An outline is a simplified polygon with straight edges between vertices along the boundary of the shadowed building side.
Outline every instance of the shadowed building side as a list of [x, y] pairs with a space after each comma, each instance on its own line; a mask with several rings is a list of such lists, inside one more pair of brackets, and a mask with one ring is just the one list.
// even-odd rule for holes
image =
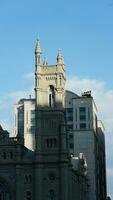
[[38, 200], [47, 199], [70, 199], [70, 195], [71, 195], [69, 187], [71, 183], [70, 179], [71, 173], [71, 165], [69, 153], [68, 148], [67, 134], [66, 130], [65, 111], [64, 107], [65, 91], [65, 76], [64, 63], [62, 62], [62, 58], [61, 51], [58, 52], [57, 63], [58, 64], [50, 66], [48, 65], [41, 65], [40, 60], [40, 53], [41, 51], [39, 47], [39, 40], [36, 46], [35, 57], [36, 55], [35, 75], [35, 86], [36, 108], [36, 147], [35, 152], [36, 154], [37, 166], [35, 170], [36, 176], [36, 181], [35, 192]]

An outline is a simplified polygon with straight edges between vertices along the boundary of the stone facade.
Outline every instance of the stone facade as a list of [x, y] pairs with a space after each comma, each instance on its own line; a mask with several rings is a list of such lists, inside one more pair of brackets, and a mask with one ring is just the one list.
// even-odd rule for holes
[[[41, 63], [41, 52], [39, 40], [38, 40], [36, 45], [35, 54], [36, 61], [35, 70], [35, 95], [36, 99], [35, 104], [35, 113], [36, 117], [35, 126], [35, 151], [32, 151], [24, 146], [24, 142], [23, 133], [19, 132], [17, 137], [10, 138], [8, 132], [3, 130], [0, 126], [0, 195], [0, 199], [3, 200], [58, 200], [56, 199], [63, 200], [82, 200], [88, 199], [88, 190], [87, 169], [86, 162], [83, 156], [79, 156], [78, 161], [74, 156], [72, 157], [70, 156], [68, 144], [68, 138], [66, 126], [66, 120], [64, 104], [65, 100], [65, 74], [64, 63], [62, 55], [60, 49], [57, 57], [57, 64], [49, 66], [45, 60], [43, 66]], [[84, 197], [83, 193], [87, 194]]]

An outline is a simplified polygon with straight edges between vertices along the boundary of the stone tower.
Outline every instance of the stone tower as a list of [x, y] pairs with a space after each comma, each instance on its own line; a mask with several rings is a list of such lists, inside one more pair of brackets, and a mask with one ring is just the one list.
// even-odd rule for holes
[[70, 159], [69, 155], [67, 138], [65, 118], [64, 99], [65, 101], [65, 81], [66, 83], [64, 64], [63, 57], [60, 49], [58, 52], [57, 61], [57, 65], [48, 65], [46, 59], [42, 65], [41, 62], [41, 51], [40, 44], [39, 40], [37, 40], [35, 52], [35, 57], [36, 61], [35, 66], [35, 84], [36, 106], [36, 160], [37, 164], [35, 170], [35, 175], [36, 181], [35, 188], [35, 195], [37, 200], [48, 200], [48, 199], [52, 200], [56, 199], [63, 200], [70, 200], [70, 188], [69, 190], [70, 184], [69, 182], [70, 178]]

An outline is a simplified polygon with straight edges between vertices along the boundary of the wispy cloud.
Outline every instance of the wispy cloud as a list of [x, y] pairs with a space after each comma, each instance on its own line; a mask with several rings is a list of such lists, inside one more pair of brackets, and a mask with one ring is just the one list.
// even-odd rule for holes
[[28, 80], [34, 80], [34, 73], [32, 72], [30, 72], [26, 74], [22, 77]]
[[20, 99], [25, 98], [29, 98], [29, 96], [30, 94], [33, 98], [34, 96], [34, 90], [35, 89], [31, 88], [28, 90], [23, 90], [15, 91], [7, 93], [5, 93], [1, 95], [0, 106], [0, 111], [1, 109], [0, 116], [0, 123], [3, 127], [3, 128], [8, 130], [11, 134], [12, 136], [13, 134], [13, 116], [14, 104], [18, 102]]
[[5, 130], [11, 130], [12, 129], [12, 125], [9, 123], [11, 122], [9, 122], [5, 119], [4, 119], [0, 121], [0, 123], [4, 129]]
[[113, 179], [113, 168], [107, 168], [107, 175], [111, 177], [111, 175]]
[[34, 96], [34, 89], [32, 88], [28, 90], [25, 90], [16, 91], [9, 93], [8, 98], [10, 98], [10, 100], [14, 102], [17, 101], [22, 98], [29, 98], [29, 94], [30, 95]]
[[91, 90], [94, 92], [92, 93], [97, 92], [101, 93], [100, 92], [104, 89], [102, 88], [105, 88], [106, 83], [103, 81], [101, 81], [94, 79], [93, 80], [88, 78], [81, 78], [77, 76], [69, 76], [68, 80], [67, 81], [67, 88], [74, 91], [75, 92], [79, 93], [83, 92], [87, 90]]
[[92, 96], [93, 96], [98, 108], [100, 114], [103, 119], [107, 125], [110, 124], [113, 130], [113, 106], [111, 106], [113, 101], [113, 91], [112, 89], [110, 90], [107, 89], [107, 85], [106, 82], [98, 80], [94, 80], [87, 78], [83, 78], [83, 79], [76, 76], [70, 76], [67, 82], [67, 87], [68, 89], [80, 94], [85, 91], [90, 90], [92, 91]]

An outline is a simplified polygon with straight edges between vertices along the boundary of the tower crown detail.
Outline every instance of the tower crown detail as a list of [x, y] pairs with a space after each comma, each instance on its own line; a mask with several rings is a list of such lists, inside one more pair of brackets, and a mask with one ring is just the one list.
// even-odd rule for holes
[[37, 66], [41, 64], [41, 52], [40, 43], [39, 39], [37, 39], [35, 51], [35, 56], [36, 62], [35, 60], [36, 64], [36, 69], [37, 67]]
[[36, 100], [36, 104], [37, 108], [41, 108], [46, 109], [44, 108], [51, 109], [64, 109], [65, 95], [65, 80], [66, 82], [65, 76], [64, 63], [62, 54], [60, 48], [58, 51], [57, 60], [57, 64], [52, 65], [48, 65], [47, 60], [45, 57], [44, 60], [43, 64], [41, 64], [41, 55], [40, 42], [38, 38], [36, 45], [35, 58], [36, 58], [35, 69], [35, 88]]
[[48, 63], [46, 58], [45, 56], [43, 63], [43, 65], [48, 65]]
[[37, 53], [41, 54], [40, 41], [41, 40], [37, 39], [35, 51], [35, 53]]
[[57, 65], [58, 64], [64, 65], [64, 59], [62, 54], [61, 49], [58, 49], [57, 61]]

